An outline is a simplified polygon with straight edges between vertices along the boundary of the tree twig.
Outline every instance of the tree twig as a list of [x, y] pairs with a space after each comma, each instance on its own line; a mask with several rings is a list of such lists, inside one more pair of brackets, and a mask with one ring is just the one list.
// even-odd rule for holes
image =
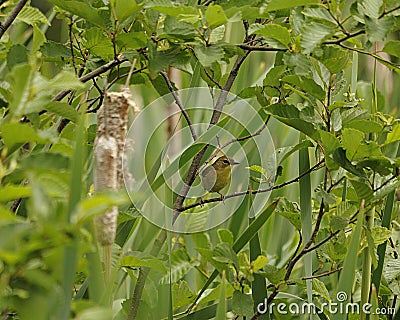
[[8, 16], [4, 22], [0, 24], [0, 39], [11, 25], [16, 18], [27, 2], [27, 0], [20, 0], [16, 5], [9, 16]]
[[325, 160], [323, 159], [316, 164], [308, 170], [304, 172], [295, 178], [286, 182], [282, 183], [281, 184], [264, 189], [253, 190], [249, 190], [238, 192], [228, 195], [224, 196], [223, 200], [219, 197], [209, 199], [205, 199], [189, 205], [180, 208], [180, 212], [183, 212], [198, 206], [201, 206], [207, 203], [223, 201], [227, 199], [248, 194], [254, 194], [263, 193], [282, 188], [290, 184], [298, 182], [300, 178], [320, 168], [318, 168]]
[[161, 71], [160, 73], [164, 79], [167, 85], [170, 92], [173, 97], [176, 104], [179, 108], [188, 125], [190, 131], [193, 139], [195, 142], [197, 139], [197, 135], [193, 127], [193, 124], [191, 120], [189, 115], [185, 109], [176, 93], [168, 76], [165, 71]]

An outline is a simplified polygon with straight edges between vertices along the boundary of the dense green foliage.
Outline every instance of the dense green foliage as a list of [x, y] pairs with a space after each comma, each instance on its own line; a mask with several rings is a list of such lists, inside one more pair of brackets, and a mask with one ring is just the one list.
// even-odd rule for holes
[[[233, 0], [229, 1], [159, 0], [48, 0], [51, 9], [44, 13], [28, 1], [9, 28], [1, 27], [0, 52], [0, 310], [2, 319], [179, 319], [285, 319], [298, 317], [290, 314], [258, 314], [257, 305], [268, 298], [268, 303], [312, 301], [323, 312], [313, 317], [346, 319], [346, 314], [331, 314], [324, 303], [340, 301], [338, 293], [347, 294], [347, 302], [372, 303], [372, 309], [394, 308], [400, 318], [399, 215], [396, 192], [398, 188], [400, 124], [397, 118], [400, 98], [400, 9], [398, 0]], [[265, 123], [252, 133], [237, 127], [232, 131], [245, 152], [249, 164], [241, 203], [224, 223], [210, 230], [185, 234], [166, 232], [143, 218], [123, 192], [93, 194], [93, 147], [96, 131], [96, 112], [102, 103], [105, 91], [119, 90], [127, 81], [137, 105], [144, 106], [175, 89], [202, 87], [226, 90], [250, 102]], [[117, 239], [112, 249], [111, 278], [103, 277], [103, 253], [96, 240], [92, 219], [116, 204], [120, 209]], [[234, 185], [225, 200], [211, 195], [204, 200], [180, 198], [175, 194], [164, 194], [163, 202], [183, 213], [196, 213], [220, 202], [220, 210], [228, 210], [236, 197]], [[259, 151], [250, 138], [262, 137], [269, 130], [276, 146], [277, 168], [275, 178], [259, 161]], [[150, 168], [158, 164], [169, 132], [154, 136], [151, 148], [146, 150], [147, 172], [160, 190], [168, 183]], [[179, 125], [188, 129], [197, 123], [206, 122], [230, 130], [231, 114], [208, 111], [189, 111], [192, 124], [183, 116]], [[209, 148], [202, 157], [199, 147], [185, 149], [184, 160], [174, 163], [184, 180], [190, 174], [189, 165], [200, 167], [215, 148]], [[269, 187], [272, 192], [269, 201], [252, 216], [259, 190]], [[2, 26], [20, 0], [0, 1]], [[157, 110], [149, 115], [148, 130], [154, 122], [167, 110]], [[364, 319], [365, 315], [353, 314], [350, 319]], [[371, 319], [392, 319], [374, 314]], [[62, 31], [54, 30], [61, 20]], [[203, 144], [212, 140], [205, 134]], [[137, 145], [143, 136], [135, 135]]]

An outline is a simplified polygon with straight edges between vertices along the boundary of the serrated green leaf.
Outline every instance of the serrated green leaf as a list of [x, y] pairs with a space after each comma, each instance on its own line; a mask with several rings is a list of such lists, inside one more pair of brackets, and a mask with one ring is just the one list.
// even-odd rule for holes
[[265, 174], [265, 169], [262, 167], [257, 165], [253, 165], [247, 168], [251, 171], [257, 172], [263, 174]]
[[301, 35], [300, 44], [303, 49], [303, 54], [308, 54], [312, 52], [325, 38], [333, 32], [334, 28], [331, 26], [312, 21], [312, 22], [305, 23], [301, 29]]
[[266, 108], [266, 111], [282, 122], [296, 129], [310, 137], [314, 140], [319, 141], [319, 133], [315, 128], [313, 124], [307, 121], [300, 119], [301, 118], [299, 109], [292, 105], [285, 105], [280, 103], [278, 104], [274, 104]]
[[121, 23], [122, 23], [128, 18], [133, 15], [138, 11], [140, 10], [140, 6], [137, 4], [135, 0], [115, 0], [115, 13], [117, 20]]
[[43, 32], [35, 25], [33, 27], [33, 35], [32, 48], [32, 52], [37, 52], [43, 44], [44, 43], [46, 42], [46, 38]]
[[231, 231], [227, 229], [218, 229], [218, 236], [221, 242], [229, 244], [229, 245], [233, 245], [233, 235]]
[[297, 87], [301, 90], [315, 97], [320, 100], [326, 99], [325, 98], [325, 92], [322, 87], [318, 85], [315, 81], [309, 78], [297, 75], [289, 75], [282, 78], [282, 81], [288, 83], [295, 85]]
[[329, 301], [331, 300], [330, 295], [328, 290], [323, 282], [316, 278], [312, 279], [312, 286], [313, 292], [322, 297], [326, 300]]
[[348, 128], [352, 128], [360, 131], [365, 133], [374, 132], [378, 132], [376, 133], [382, 132], [383, 128], [381, 124], [375, 121], [363, 119], [359, 120], [354, 120], [347, 123], [346, 123], [345, 127]]
[[23, 65], [28, 62], [28, 51], [26, 47], [20, 44], [15, 44], [17, 45], [12, 45], [9, 49], [7, 53], [7, 65], [10, 70], [11, 70], [20, 65]]
[[191, 291], [186, 281], [180, 281], [178, 282], [173, 284], [172, 288], [173, 304], [173, 308], [176, 309], [186, 306], [191, 303], [195, 299], [196, 295]]
[[274, 39], [278, 41], [286, 47], [288, 47], [289, 44], [291, 40], [290, 38], [290, 34], [287, 28], [280, 26], [282, 25], [274, 24], [268, 24], [266, 25], [265, 25], [261, 28], [255, 31], [254, 33]]
[[42, 54], [48, 57], [56, 57], [61, 58], [59, 57], [64, 57], [68, 58], [71, 57], [71, 52], [69, 48], [65, 45], [60, 43], [49, 40], [48, 40], [41, 46], [41, 50]]
[[45, 24], [50, 25], [49, 21], [48, 20], [44, 14], [37, 8], [29, 6], [24, 6], [20, 13], [18, 15], [16, 19], [24, 22], [32, 26], [38, 23], [42, 23]]
[[146, 47], [147, 42], [147, 38], [148, 38], [144, 32], [131, 32], [127, 33], [121, 33], [117, 35], [116, 41], [119, 46], [124, 48], [127, 49], [137, 49], [141, 48]]
[[352, 161], [356, 153], [358, 148], [360, 147], [361, 143], [364, 139], [364, 133], [360, 131], [353, 129], [352, 129], [347, 128], [342, 131], [342, 143], [343, 147], [346, 151], [346, 155], [349, 160]]
[[361, 200], [365, 200], [367, 203], [373, 196], [373, 192], [369, 184], [366, 182], [355, 180], [350, 180], [351, 183], [356, 192], [358, 198], [361, 203]]
[[335, 232], [339, 230], [343, 230], [349, 223], [349, 221], [348, 219], [341, 216], [332, 216], [330, 223], [330, 226], [333, 232]]
[[250, 317], [254, 314], [253, 307], [253, 300], [251, 296], [252, 295], [245, 294], [237, 290], [235, 290], [233, 294], [232, 301], [232, 311], [236, 314], [240, 316], [246, 317]]
[[67, 103], [63, 102], [53, 101], [43, 107], [43, 109], [69, 120], [76, 122], [78, 118], [78, 113], [72, 106]]
[[391, 30], [394, 24], [394, 18], [390, 16], [386, 16], [386, 17], [379, 19], [372, 19], [367, 17], [365, 18], [366, 22], [366, 34], [370, 42], [383, 41], [384, 41]]
[[223, 8], [219, 5], [216, 5], [212, 4], [207, 7], [205, 14], [206, 19], [211, 29], [213, 29], [221, 25], [225, 24], [228, 20], [224, 12]]
[[[125, 268], [129, 267], [130, 268], [147, 267], [160, 272], [163, 273], [167, 272], [161, 260], [154, 257], [148, 256], [149, 257], [144, 256], [139, 258], [139, 257], [132, 255], [135, 253], [130, 253], [130, 254], [124, 257], [120, 260], [120, 266]], [[141, 254], [138, 256], [142, 256]]]
[[319, 134], [321, 138], [321, 142], [323, 149], [324, 147], [324, 151], [328, 156], [338, 148], [340, 147], [340, 142], [338, 138], [333, 134], [329, 132], [323, 130], [319, 130]]
[[263, 268], [268, 262], [268, 258], [265, 256], [259, 255], [255, 260], [251, 262], [252, 268], [256, 271]]
[[221, 60], [224, 56], [224, 51], [221, 47], [217, 46], [208, 46], [208, 47], [200, 45], [198, 45], [194, 47], [194, 51], [196, 56], [201, 64], [205, 67], [210, 67], [213, 63]]
[[106, 22], [104, 18], [99, 15], [98, 10], [94, 8], [85, 0], [50, 0], [48, 1], [56, 5], [64, 10], [69, 12], [82, 18], [95, 25], [105, 28]]
[[388, 134], [386, 138], [385, 144], [389, 144], [400, 140], [400, 126], [399, 124], [395, 124], [392, 129]]
[[390, 40], [385, 43], [383, 50], [385, 52], [396, 57], [400, 58], [400, 40]]
[[41, 153], [33, 153], [21, 160], [20, 164], [21, 168], [26, 169], [36, 169], [40, 168], [45, 169], [62, 171], [67, 169], [69, 164], [69, 158], [61, 154], [52, 152], [43, 152]]

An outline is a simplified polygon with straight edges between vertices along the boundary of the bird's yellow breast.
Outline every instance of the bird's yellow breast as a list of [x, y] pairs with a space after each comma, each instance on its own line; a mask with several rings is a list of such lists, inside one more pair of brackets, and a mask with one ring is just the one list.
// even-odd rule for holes
[[202, 173], [202, 182], [204, 189], [209, 191], [212, 192], [218, 192], [227, 185], [230, 179], [231, 175], [231, 170], [230, 166], [228, 166], [221, 168], [215, 168], [212, 166], [208, 166]]

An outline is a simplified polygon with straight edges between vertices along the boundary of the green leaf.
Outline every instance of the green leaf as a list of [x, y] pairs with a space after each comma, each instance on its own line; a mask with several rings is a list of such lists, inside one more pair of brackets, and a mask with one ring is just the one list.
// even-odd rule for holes
[[41, 53], [46, 56], [48, 57], [57, 58], [63, 57], [70, 58], [71, 56], [71, 51], [66, 45], [56, 42], [49, 40], [46, 41], [41, 47]]
[[20, 164], [21, 168], [28, 169], [39, 168], [51, 170], [56, 170], [60, 171], [68, 169], [69, 164], [69, 158], [61, 154], [52, 152], [42, 152], [40, 153], [33, 153], [21, 160]]
[[320, 3], [320, 0], [272, 0], [268, 3], [267, 8], [267, 12], [273, 11], [291, 8], [301, 6], [307, 5], [318, 4]]
[[327, 36], [333, 32], [333, 27], [323, 24], [316, 22], [312, 21], [304, 24], [302, 27], [300, 32], [301, 34], [300, 44], [303, 49], [303, 54], [308, 54], [312, 52]]
[[240, 316], [246, 317], [250, 317], [254, 314], [253, 307], [253, 300], [251, 296], [252, 295], [245, 294], [240, 291], [236, 290], [235, 290], [233, 294], [232, 301], [232, 311], [236, 314]]
[[0, 188], [0, 202], [6, 202], [20, 198], [25, 198], [30, 197], [32, 193], [31, 188], [27, 186], [12, 185], [8, 185]]
[[114, 7], [117, 20], [121, 23], [122, 23], [128, 18], [132, 16], [138, 11], [140, 10], [140, 6], [137, 4], [135, 0], [115, 0], [115, 7]]
[[176, 309], [186, 306], [189, 304], [194, 300], [196, 296], [190, 289], [187, 282], [185, 281], [177, 281], [179, 282], [173, 284], [172, 288], [173, 304], [173, 308]]
[[366, 22], [366, 34], [370, 42], [383, 41], [384, 41], [387, 36], [393, 27], [394, 23], [394, 18], [390, 16], [386, 16], [386, 17], [379, 19], [371, 19], [367, 17], [365, 18]]
[[127, 33], [119, 33], [117, 36], [116, 41], [119, 46], [124, 48], [127, 49], [139, 49], [145, 47], [146, 47], [147, 42], [147, 38], [148, 38], [144, 32], [131, 32]]
[[320, 100], [326, 99], [325, 98], [325, 92], [321, 86], [320, 86], [313, 80], [312, 79], [297, 75], [289, 75], [282, 78], [282, 81], [294, 85], [304, 92], [308, 93], [313, 96]]
[[[129, 255], [123, 257], [120, 261], [120, 267], [130, 268], [147, 267], [160, 272], [162, 273], [166, 273], [166, 269], [163, 264], [161, 260], [154, 257], [148, 256], [144, 256], [143, 254], [139, 253], [130, 252]], [[135, 256], [136, 253], [139, 256]]]
[[285, 268], [281, 268], [279, 269], [276, 267], [272, 265], [266, 265], [264, 268], [264, 272], [260, 272], [260, 274], [264, 275], [272, 284], [277, 284], [281, 283], [284, 279], [286, 273], [286, 269]]
[[255, 260], [251, 262], [252, 268], [256, 271], [262, 269], [268, 262], [268, 258], [265, 256], [259, 255]]
[[287, 28], [280, 26], [282, 25], [274, 24], [268, 24], [266, 25], [265, 25], [261, 28], [255, 31], [254, 33], [274, 39], [278, 41], [286, 47], [288, 47], [289, 44], [291, 40], [290, 38], [290, 34]]
[[97, 56], [105, 59], [112, 58], [114, 54], [112, 43], [111, 39], [106, 35], [102, 29], [96, 28], [94, 27], [86, 30], [86, 41], [87, 39], [86, 47], [91, 53]]
[[293, 105], [286, 105], [278, 103], [279, 104], [274, 104], [266, 108], [266, 111], [282, 122], [294, 128], [310, 137], [314, 140], [319, 141], [319, 134], [312, 123], [301, 119], [300, 110]]
[[221, 60], [224, 56], [224, 51], [221, 47], [217, 46], [206, 46], [198, 45], [194, 47], [194, 51], [196, 56], [201, 64], [205, 67], [210, 67], [213, 63]]
[[35, 25], [33, 27], [33, 35], [32, 48], [32, 52], [37, 52], [43, 44], [44, 43], [46, 42], [46, 38], [43, 32]]
[[342, 48], [334, 46], [328, 45], [330, 46], [323, 46], [323, 53], [322, 57], [318, 58], [327, 68], [332, 74], [334, 73], [338, 73], [344, 69], [348, 64], [350, 60], [350, 54], [348, 50], [340, 49]]
[[324, 298], [325, 300], [330, 301], [331, 299], [329, 292], [323, 282], [316, 278], [312, 279], [312, 286], [313, 292], [320, 296]]
[[349, 220], [348, 219], [341, 216], [332, 216], [330, 223], [330, 226], [333, 232], [340, 231], [338, 230], [342, 230], [349, 224]]
[[67, 103], [63, 102], [53, 101], [42, 108], [63, 118], [76, 122], [78, 117], [78, 113], [72, 106]]
[[207, 7], [205, 14], [206, 19], [211, 29], [213, 29], [221, 25], [225, 24], [228, 20], [224, 12], [223, 8], [219, 5], [216, 5], [212, 4]]
[[237, 271], [239, 268], [239, 263], [238, 258], [236, 254], [232, 248], [228, 243], [220, 243], [214, 248], [213, 253], [213, 259], [219, 262], [227, 264], [233, 264]]
[[160, 284], [167, 284], [176, 282], [182, 278], [199, 263], [196, 261], [191, 261], [190, 258], [184, 249], [180, 249], [172, 252], [171, 263], [169, 267], [168, 273], [160, 279]]
[[358, 8], [359, 12], [371, 18], [373, 18], [378, 19], [380, 15], [382, 12], [383, 0], [363, 0], [359, 2], [358, 3]]
[[47, 83], [47, 89], [50, 90], [65, 90], [66, 88], [71, 89], [79, 89], [83, 87], [84, 87], [84, 85], [76, 76], [73, 72], [64, 70], [60, 72], [53, 78]]
[[11, 46], [7, 54], [7, 65], [10, 70], [14, 68], [16, 66], [28, 62], [28, 51], [26, 47], [20, 44], [16, 44], [16, 45]]
[[41, 23], [45, 24], [50, 25], [49, 21], [48, 20], [44, 14], [37, 8], [29, 6], [24, 6], [20, 13], [17, 16], [16, 20], [22, 21], [32, 26], [38, 24], [36, 23]]
[[106, 20], [101, 16], [99, 14], [97, 9], [92, 7], [86, 0], [50, 0], [48, 1], [56, 5], [62, 9], [67, 11], [82, 18], [95, 25], [106, 28]]
[[340, 142], [338, 138], [333, 134], [329, 132], [322, 130], [320, 130], [318, 131], [321, 138], [321, 142], [323, 149], [324, 147], [324, 152], [328, 155], [329, 155], [335, 151], [336, 149], [340, 147]]
[[377, 133], [382, 132], [383, 128], [381, 124], [375, 121], [362, 119], [360, 120], [354, 120], [347, 123], [346, 123], [345, 127], [348, 128], [352, 128], [360, 131], [366, 133], [372, 132], [376, 132]]
[[352, 161], [356, 153], [358, 148], [360, 147], [361, 143], [364, 139], [364, 133], [360, 131], [353, 129], [347, 129], [349, 128], [342, 130], [342, 143], [343, 147], [346, 151], [346, 155], [349, 160]]
[[386, 138], [385, 144], [389, 144], [400, 140], [400, 126], [399, 124], [395, 124], [392, 128], [392, 129], [388, 134]]
[[1, 132], [4, 144], [9, 148], [13, 146], [18, 143], [23, 143], [34, 142], [43, 143], [47, 140], [40, 138], [35, 129], [28, 124], [24, 123], [8, 123], [1, 126]]
[[372, 232], [372, 237], [374, 241], [374, 245], [377, 246], [389, 240], [392, 235], [392, 232], [387, 228], [380, 226], [374, 226], [376, 227], [372, 227], [371, 234]]
[[357, 176], [366, 178], [366, 175], [364, 171], [360, 169], [355, 166], [347, 159], [346, 155], [346, 151], [342, 148], [338, 148], [333, 152], [332, 156], [336, 163], [337, 163], [343, 168], [353, 174]]
[[350, 180], [351, 183], [356, 192], [358, 198], [360, 203], [363, 199], [364, 200], [367, 202], [373, 197], [373, 192], [370, 185], [366, 182], [364, 181], [354, 180]]
[[400, 40], [390, 40], [386, 42], [384, 46], [383, 51], [393, 56], [400, 58]]
[[279, 148], [276, 151], [277, 164], [281, 164], [284, 161], [291, 155], [297, 151], [306, 148], [314, 147], [313, 143], [309, 140], [305, 140], [293, 146], [290, 146]]
[[230, 245], [233, 245], [233, 235], [231, 231], [227, 229], [218, 229], [218, 236], [220, 240], [222, 243], [226, 243]]

